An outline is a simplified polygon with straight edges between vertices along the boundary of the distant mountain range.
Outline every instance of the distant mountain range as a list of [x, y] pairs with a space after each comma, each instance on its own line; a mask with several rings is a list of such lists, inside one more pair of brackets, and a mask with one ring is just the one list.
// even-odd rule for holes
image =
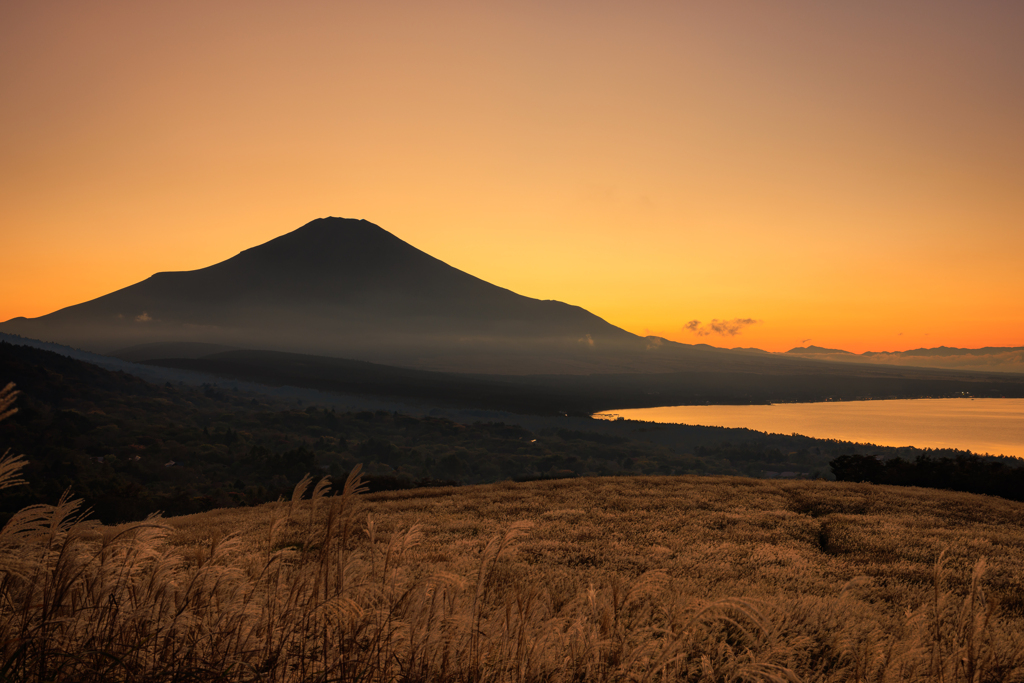
[[935, 348], [922, 348], [899, 352], [867, 352], [856, 354], [843, 350], [831, 349], [814, 346], [793, 348], [784, 355], [795, 357], [838, 362], [869, 364], [879, 366], [901, 366], [924, 367], [943, 369], [995, 372], [1024, 373], [1024, 347], [987, 347], [975, 349], [955, 348], [942, 346]]

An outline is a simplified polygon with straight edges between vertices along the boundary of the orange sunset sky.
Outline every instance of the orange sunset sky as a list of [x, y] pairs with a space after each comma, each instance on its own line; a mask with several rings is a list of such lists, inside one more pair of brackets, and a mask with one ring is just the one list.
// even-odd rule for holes
[[[807, 343], [859, 352], [934, 346], [1024, 346], [1024, 2], [997, 2], [555, 2], [12, 2], [0, 3], [0, 251], [3, 267], [0, 319], [39, 315], [105, 294], [161, 271], [203, 268], [324, 215], [365, 218], [455, 267], [522, 294], [577, 304], [632, 332], [687, 342], [781, 350]], [[698, 335], [685, 324], [717, 320], [758, 320], [730, 334]]]

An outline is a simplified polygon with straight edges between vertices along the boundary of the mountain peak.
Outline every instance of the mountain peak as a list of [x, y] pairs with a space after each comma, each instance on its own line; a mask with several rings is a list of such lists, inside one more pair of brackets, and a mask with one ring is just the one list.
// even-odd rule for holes
[[418, 253], [430, 258], [379, 226], [363, 219], [327, 217], [316, 219], [295, 230], [257, 246], [246, 250], [225, 264], [240, 258], [244, 263], [254, 258], [257, 262], [276, 261], [278, 265], [284, 265], [297, 260], [301, 261], [300, 267], [304, 270], [337, 267], [337, 259], [356, 262], [347, 265], [365, 264], [365, 259], [393, 258], [399, 253]]
[[804, 347], [797, 347], [784, 352], [790, 354], [847, 354], [854, 355], [847, 351], [838, 349], [831, 349], [812, 345]]
[[364, 236], [387, 236], [396, 239], [392, 234], [379, 226], [364, 219], [349, 218], [328, 216], [312, 220], [304, 225], [265, 244], [270, 244], [279, 240], [291, 238], [315, 239], [321, 237], [341, 237], [350, 238]]
[[195, 273], [207, 272], [215, 279], [220, 290], [237, 289], [240, 296], [263, 303], [288, 300], [293, 303], [317, 301], [338, 305], [390, 309], [394, 315], [434, 313], [439, 305], [447, 310], [462, 303], [476, 309], [482, 300], [524, 298], [457, 269], [414, 247], [374, 223], [361, 219], [328, 217], [314, 220], [293, 231], [244, 251], [233, 258]]

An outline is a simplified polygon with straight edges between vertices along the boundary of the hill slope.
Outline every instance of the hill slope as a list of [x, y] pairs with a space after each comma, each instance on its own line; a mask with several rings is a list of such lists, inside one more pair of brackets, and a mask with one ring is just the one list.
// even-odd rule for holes
[[[430, 531], [415, 555], [459, 570], [478, 560], [473, 552], [460, 556], [516, 521], [533, 522], [533, 529], [520, 544], [524, 572], [541, 573], [556, 570], [575, 573], [580, 581], [616, 573], [631, 577], [662, 568], [705, 598], [723, 597], [743, 585], [751, 593], [837, 595], [844, 582], [863, 575], [877, 582], [878, 597], [896, 607], [910, 597], [923, 598], [935, 561], [944, 550], [952, 588], [968, 589], [971, 566], [984, 555], [989, 560], [992, 593], [1016, 619], [1024, 620], [1024, 512], [1024, 503], [968, 493], [840, 482], [758, 480], [735, 477], [588, 477], [548, 482], [501, 483], [457, 488], [378, 492], [364, 497], [382, 535], [420, 523]], [[274, 511], [273, 504], [257, 509], [220, 510], [171, 521], [176, 528], [206, 535], [244, 529], [244, 542], [258, 544]]]
[[[428, 661], [472, 662], [460, 629], [478, 634], [486, 674], [497, 680], [519, 680], [502, 674], [509, 665], [544, 673], [547, 680], [626, 680], [666, 666], [669, 680], [961, 681], [1018, 680], [1024, 673], [1024, 606], [1020, 590], [1024, 552], [1023, 504], [965, 494], [822, 482], [764, 482], [727, 478], [666, 477], [593, 479], [372, 494], [351, 509], [355, 519], [374, 520], [355, 546], [369, 558], [391, 558], [393, 573], [353, 581], [353, 586], [387, 584], [388, 606], [407, 628], [401, 635], [426, 647], [413, 652]], [[172, 520], [174, 550], [189, 558], [212, 552], [211, 540], [237, 532], [242, 549], [264, 549], [271, 525], [289, 515], [298, 521], [277, 540], [282, 547], [313, 548], [325, 532], [308, 506], [283, 503], [247, 510], [218, 511]], [[430, 639], [434, 602], [416, 599], [436, 590], [451, 611], [435, 616], [445, 636]], [[413, 656], [397, 639], [385, 658], [396, 678]], [[353, 590], [344, 595], [358, 604], [380, 604], [380, 594]], [[296, 558], [313, 572], [319, 566], [316, 552]], [[446, 681], [444, 665], [428, 678]]]

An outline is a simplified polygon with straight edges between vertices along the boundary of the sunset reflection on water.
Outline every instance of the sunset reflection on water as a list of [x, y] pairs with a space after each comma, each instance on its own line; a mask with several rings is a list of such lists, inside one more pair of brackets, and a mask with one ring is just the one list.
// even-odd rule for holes
[[980, 454], [1024, 456], [1024, 399], [959, 399], [888, 400], [756, 405], [668, 406], [654, 408], [608, 411], [594, 415], [599, 418], [637, 420], [750, 429], [774, 433], [799, 433], [807, 436], [888, 446], [912, 446], [920, 448], [955, 448]]

